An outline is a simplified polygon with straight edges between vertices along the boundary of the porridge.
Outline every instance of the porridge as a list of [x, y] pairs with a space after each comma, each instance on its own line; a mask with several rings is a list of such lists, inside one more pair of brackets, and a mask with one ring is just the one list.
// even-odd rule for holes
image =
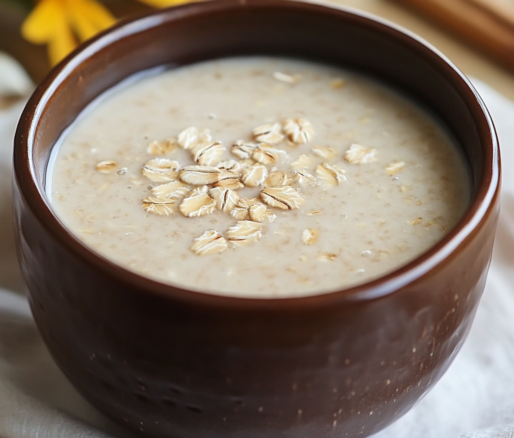
[[401, 267], [434, 246], [460, 220], [470, 201], [470, 184], [464, 160], [451, 139], [433, 118], [409, 101], [376, 82], [349, 71], [305, 61], [266, 57], [243, 57], [210, 61], [145, 76], [101, 99], [72, 125], [56, 148], [54, 164], [49, 169], [49, 192], [54, 210], [65, 226], [91, 249], [127, 269], [163, 283], [219, 295], [272, 298], [313, 295], [364, 283]]

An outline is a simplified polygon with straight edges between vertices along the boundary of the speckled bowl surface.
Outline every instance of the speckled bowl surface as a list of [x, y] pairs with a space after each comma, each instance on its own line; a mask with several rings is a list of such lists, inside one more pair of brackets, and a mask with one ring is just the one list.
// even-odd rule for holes
[[[20, 262], [35, 320], [56, 362], [79, 391], [99, 409], [121, 423], [152, 438], [307, 438], [367, 436], [381, 429], [402, 415], [437, 382], [455, 357], [468, 332], [484, 287], [498, 214], [499, 154], [496, 134], [484, 104], [466, 78], [451, 63], [418, 38], [384, 22], [356, 12], [291, 1], [263, 0], [221, 0], [168, 9], [120, 24], [80, 48], [49, 74], [29, 101], [20, 121], [15, 142], [15, 219]], [[52, 211], [44, 189], [50, 151], [62, 132], [93, 99], [131, 74], [160, 65], [184, 65], [198, 61], [240, 54], [270, 54], [311, 58], [365, 72], [402, 91], [434, 111], [455, 136], [466, 157], [472, 178], [472, 203], [464, 218], [438, 245], [408, 265], [384, 277], [361, 286], [319, 296], [270, 300], [232, 298], [199, 293], [161, 284], [129, 272], [89, 250], [63, 227]]]

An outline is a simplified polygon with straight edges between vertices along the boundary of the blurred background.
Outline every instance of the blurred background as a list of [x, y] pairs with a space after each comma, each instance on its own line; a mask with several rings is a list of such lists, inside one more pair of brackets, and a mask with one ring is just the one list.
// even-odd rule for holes
[[[184, 0], [0, 0], [0, 108], [10, 105], [20, 95], [26, 94], [31, 86], [38, 83], [55, 63], [80, 41], [85, 40], [118, 19], [150, 10], [155, 7], [163, 7], [188, 1]], [[357, 8], [388, 19], [420, 35], [440, 50], [468, 75], [475, 77], [492, 86], [509, 99], [514, 100], [514, 0], [328, 0], [333, 4]], [[28, 75], [25, 79], [21, 79], [19, 70], [14, 71], [7, 54], [18, 61]]]

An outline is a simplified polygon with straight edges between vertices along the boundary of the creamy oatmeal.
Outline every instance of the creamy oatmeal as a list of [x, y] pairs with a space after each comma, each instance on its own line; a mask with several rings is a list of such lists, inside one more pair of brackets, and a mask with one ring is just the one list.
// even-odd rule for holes
[[80, 118], [64, 136], [49, 175], [53, 208], [66, 227], [93, 250], [130, 270], [162, 282], [215, 294], [268, 298], [313, 295], [366, 282], [402, 266], [434, 245], [456, 224], [468, 206], [470, 189], [466, 168], [454, 144], [433, 119], [410, 102], [369, 79], [344, 70], [303, 61], [263, 57], [222, 59], [150, 75], [103, 98]]

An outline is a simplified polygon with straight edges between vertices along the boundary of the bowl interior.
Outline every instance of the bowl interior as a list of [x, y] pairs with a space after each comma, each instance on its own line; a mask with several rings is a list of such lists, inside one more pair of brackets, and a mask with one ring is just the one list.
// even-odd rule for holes
[[[438, 53], [417, 38], [388, 24], [354, 12], [300, 2], [268, 0], [223, 0], [214, 2], [191, 4], [150, 14], [139, 19], [122, 23], [91, 41], [53, 71], [33, 95], [25, 113], [28, 130], [26, 160], [30, 162], [36, 197], [42, 198], [49, 208], [44, 192], [46, 171], [52, 148], [63, 132], [92, 100], [124, 79], [141, 71], [164, 65], [174, 67], [215, 58], [241, 55], [258, 54], [307, 58], [360, 71], [375, 77], [421, 103], [439, 117], [456, 139], [468, 161], [472, 184], [472, 204], [461, 224], [469, 221], [483, 205], [483, 199], [491, 190], [495, 161], [495, 150], [491, 123], [480, 99], [466, 78]], [[453, 237], [451, 232], [432, 252]]]

